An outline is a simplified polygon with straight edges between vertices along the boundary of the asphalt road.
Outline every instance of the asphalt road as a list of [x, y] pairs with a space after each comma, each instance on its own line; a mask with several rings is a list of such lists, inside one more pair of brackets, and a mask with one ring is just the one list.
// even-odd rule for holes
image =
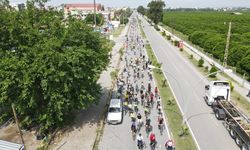
[[[105, 124], [102, 138], [101, 138], [98, 149], [103, 150], [133, 150], [138, 149], [137, 146], [136, 142], [137, 141], [132, 138], [132, 134], [130, 128], [131, 124], [131, 119], [128, 114], [123, 113], [125, 114], [124, 115], [122, 123], [120, 124], [115, 125]], [[157, 127], [157, 121], [158, 113], [157, 115], [156, 105], [154, 105], [154, 106], [151, 110], [150, 117], [153, 128], [152, 132], [156, 135], [156, 140], [157, 142], [156, 149], [160, 150], [165, 149], [164, 146], [165, 142], [169, 139], [168, 135], [168, 131], [166, 127], [163, 131], [163, 133], [161, 136], [160, 132]], [[130, 37], [129, 40], [131, 40], [128, 45], [135, 43], [136, 37], [139, 33], [139, 28], [137, 27], [133, 29], [129, 29], [128, 37]], [[129, 47], [126, 51], [124, 55], [126, 55], [128, 59], [132, 58], [139, 57], [139, 49], [142, 48], [141, 46], [137, 47], [136, 45], [136, 49], [135, 54]], [[145, 70], [144, 73], [145, 78], [135, 80], [132, 75], [130, 79], [132, 83], [138, 82], [139, 86], [143, 80], [144, 87], [148, 87], [146, 86], [147, 84], [149, 79], [147, 75], [147, 70]], [[143, 149], [150, 149], [149, 142], [149, 138], [146, 133], [145, 131], [145, 127], [143, 126], [140, 131], [140, 132], [143, 136], [146, 146], [147, 147]], [[139, 111], [142, 115], [142, 119], [145, 124], [145, 117], [142, 106], [140, 104], [139, 109]], [[121, 68], [122, 70], [125, 65], [125, 61], [121, 61]], [[151, 82], [152, 86], [152, 89], [154, 89], [154, 82]], [[142, 54], [143, 52], [145, 56], [145, 51], [146, 50], [142, 49]], [[132, 72], [132, 69], [130, 69], [130, 72]]]
[[209, 82], [203, 79], [202, 75], [195, 69], [189, 61], [180, 54], [179, 50], [161, 36], [146, 20], [140, 16], [139, 18], [142, 20], [142, 25], [148, 40], [152, 47], [159, 61], [163, 63], [163, 68], [168, 79], [182, 109], [189, 124], [200, 149], [205, 150], [235, 150], [239, 149], [231, 137], [226, 129], [223, 125], [222, 121], [218, 121], [215, 117], [211, 108], [207, 106], [203, 98], [204, 94], [204, 85]]

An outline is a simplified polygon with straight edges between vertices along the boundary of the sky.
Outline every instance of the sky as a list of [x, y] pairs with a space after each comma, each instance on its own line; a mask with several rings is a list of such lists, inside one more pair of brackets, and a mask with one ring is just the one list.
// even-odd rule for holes
[[[205, 8], [210, 7], [214, 8], [215, 7], [219, 8], [220, 7], [246, 7], [250, 8], [250, 0], [165, 0], [166, 7], [169, 8], [169, 7], [174, 8], [181, 8], [179, 7], [186, 8]], [[106, 7], [108, 6], [111, 7], [119, 7], [128, 6], [133, 8], [137, 8], [140, 5], [147, 6], [147, 4], [152, 0], [96, 0], [96, 3], [100, 3]], [[92, 0], [50, 0], [49, 4], [55, 6], [66, 3], [91, 3], [94, 1]], [[14, 3], [14, 4], [18, 3], [22, 3], [26, 1], [27, 0], [10, 0], [10, 3]]]

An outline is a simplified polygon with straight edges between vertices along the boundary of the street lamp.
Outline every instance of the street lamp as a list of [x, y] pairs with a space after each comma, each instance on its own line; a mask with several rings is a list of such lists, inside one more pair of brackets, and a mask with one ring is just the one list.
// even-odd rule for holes
[[[199, 80], [194, 84], [191, 85], [193, 85], [193, 89], [195, 89], [195, 88], [198, 84], [199, 83], [204, 79], [210, 76], [211, 75], [223, 72], [228, 73], [234, 72], [230, 69], [221, 69], [223, 70], [219, 70], [215, 72], [210, 73], [206, 75]], [[188, 106], [189, 103], [187, 103], [186, 107], [184, 109], [184, 113], [187, 112]], [[183, 123], [186, 123], [187, 122], [187, 118], [183, 118], [185, 119]]]
[[94, 1], [94, 28], [96, 28], [96, 4], [95, 0]]
[[[208, 74], [199, 80], [194, 84], [191, 85], [193, 85], [193, 89], [197, 86], [199, 82], [211, 75], [222, 72], [232, 72], [232, 70], [230, 69], [222, 69], [224, 70], [219, 70], [215, 72], [211, 73]], [[174, 77], [174, 79], [177, 83], [179, 87], [180, 88], [178, 80], [170, 73], [166, 71], [163, 70], [163, 68], [158, 68], [152, 65], [149, 65], [148, 67], [153, 69], [157, 69], [161, 70], [166, 73], [168, 73], [173, 79]], [[187, 120], [187, 118], [185, 114], [187, 110], [188, 106], [188, 102], [186, 105], [183, 106], [187, 106], [183, 109], [185, 110], [182, 112], [183, 120], [183, 124], [186, 124]], [[182, 101], [185, 102], [183, 98], [182, 96]], [[187, 99], [189, 99], [188, 97]]]
[[[148, 68], [153, 69], [161, 70], [161, 71], [170, 75], [176, 82], [179, 89], [181, 89], [181, 91], [183, 91], [182, 86], [180, 86], [179, 82], [175, 77], [175, 76], [171, 74], [171, 73], [164, 70], [162, 69], [164, 68], [159, 68], [152, 65], [148, 65]], [[185, 115], [181, 110], [183, 121], [184, 122]], [[185, 102], [182, 94], [181, 97], [181, 98], [183, 102]]]

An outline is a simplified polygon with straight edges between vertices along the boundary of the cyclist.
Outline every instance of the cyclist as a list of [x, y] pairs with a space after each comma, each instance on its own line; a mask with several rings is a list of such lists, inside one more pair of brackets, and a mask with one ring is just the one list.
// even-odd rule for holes
[[136, 114], [138, 111], [138, 104], [136, 102], [134, 105], [134, 110]]
[[164, 120], [161, 114], [158, 116], [158, 128], [160, 129], [163, 125]]
[[167, 140], [165, 144], [166, 150], [174, 150], [175, 148], [173, 140], [169, 139], [171, 140]]
[[157, 98], [158, 94], [158, 87], [156, 86], [154, 90], [155, 94], [155, 98]]
[[146, 105], [144, 109], [145, 116], [147, 117], [150, 112], [149, 109], [150, 108]]
[[137, 115], [138, 123], [139, 124], [143, 123], [142, 122], [142, 117], [139, 111]]
[[140, 132], [139, 135], [137, 137], [137, 145], [139, 148], [139, 149], [143, 147], [143, 138]]
[[150, 118], [146, 116], [146, 123], [145, 124], [146, 132], [149, 133], [151, 129], [151, 124], [150, 126], [151, 119]]
[[153, 133], [151, 133], [150, 136], [149, 140], [150, 138], [150, 145], [151, 147], [155, 147], [156, 141], [155, 134]]
[[132, 133], [136, 133], [136, 123], [134, 122], [132, 122], [131, 129]]

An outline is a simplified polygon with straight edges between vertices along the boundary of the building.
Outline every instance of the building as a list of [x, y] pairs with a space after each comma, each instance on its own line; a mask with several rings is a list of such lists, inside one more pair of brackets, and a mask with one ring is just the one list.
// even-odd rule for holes
[[[94, 11], [94, 4], [92, 3], [87, 4], [86, 2], [86, 4], [80, 3], [73, 3], [75, 4], [71, 3], [73, 4], [65, 4], [64, 7], [64, 14], [68, 14], [71, 13], [73, 15], [79, 15], [93, 13]], [[98, 3], [95, 5], [96, 11], [96, 12], [101, 11], [102, 6], [100, 6], [102, 5]]]

